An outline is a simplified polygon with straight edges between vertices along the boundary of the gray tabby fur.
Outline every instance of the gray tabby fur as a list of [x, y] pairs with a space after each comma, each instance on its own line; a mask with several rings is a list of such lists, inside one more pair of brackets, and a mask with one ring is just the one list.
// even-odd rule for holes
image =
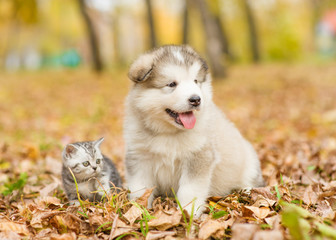
[[[122, 188], [122, 182], [119, 174], [115, 166], [112, 161], [102, 154], [99, 147], [104, 138], [100, 138], [99, 140], [93, 141], [79, 142], [68, 144], [64, 149], [62, 155], [63, 160], [62, 177], [63, 185], [67, 196], [70, 202], [75, 204], [78, 203], [78, 199], [75, 182], [69, 168], [71, 169], [76, 179], [78, 187], [78, 191], [82, 200], [87, 199], [90, 201], [100, 201], [105, 192], [109, 192], [111, 188], [115, 187]], [[89, 163], [88, 166], [84, 166], [85, 162]], [[100, 164], [96, 161], [100, 159]]]

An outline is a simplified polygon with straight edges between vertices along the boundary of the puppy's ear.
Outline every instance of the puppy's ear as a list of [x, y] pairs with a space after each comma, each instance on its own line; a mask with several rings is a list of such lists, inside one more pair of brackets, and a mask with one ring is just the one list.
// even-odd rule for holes
[[137, 59], [135, 60], [131, 66], [129, 71], [128, 76], [131, 80], [137, 83], [147, 80], [151, 73], [153, 69], [154, 63], [154, 58], [153, 54], [147, 54], [149, 53], [142, 55]]

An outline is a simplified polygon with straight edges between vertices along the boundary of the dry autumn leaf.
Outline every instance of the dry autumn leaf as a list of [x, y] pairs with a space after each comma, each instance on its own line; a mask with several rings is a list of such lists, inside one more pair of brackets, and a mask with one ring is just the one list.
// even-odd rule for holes
[[153, 216], [155, 217], [148, 222], [148, 226], [153, 227], [160, 231], [164, 231], [173, 227], [179, 225], [182, 217], [182, 212], [174, 208], [169, 210], [169, 212], [161, 210], [157, 211]]
[[200, 228], [199, 232], [198, 237], [202, 239], [207, 239], [217, 232], [225, 229], [225, 225], [221, 222], [215, 220], [209, 219], [207, 219], [200, 224]]
[[1, 232], [14, 232], [18, 234], [23, 234], [21, 235], [29, 236], [30, 235], [30, 231], [28, 229], [26, 225], [9, 221], [2, 221], [1, 220], [0, 225]]
[[133, 224], [137, 218], [138, 219], [142, 214], [142, 210], [138, 207], [134, 205], [123, 215], [126, 219], [127, 219], [130, 224], [130, 225], [134, 225]]
[[270, 209], [267, 207], [262, 207], [248, 206], [244, 206], [245, 209], [247, 209], [253, 213], [255, 217], [260, 218], [258, 219], [263, 219], [267, 217], [270, 212]]

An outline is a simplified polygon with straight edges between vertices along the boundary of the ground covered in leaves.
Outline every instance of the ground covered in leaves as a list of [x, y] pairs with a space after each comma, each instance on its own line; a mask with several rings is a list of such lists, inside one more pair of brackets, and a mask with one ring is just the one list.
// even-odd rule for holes
[[122, 176], [124, 175], [123, 163], [124, 145], [122, 138], [123, 101], [130, 85], [125, 73], [105, 73], [99, 76], [83, 71], [1, 74], [0, 82], [0, 239], [145, 239], [206, 238], [223, 239], [336, 239], [336, 64], [324, 65], [296, 65], [240, 66], [231, 68], [228, 79], [214, 82], [214, 100], [254, 145], [261, 159], [263, 174], [268, 186], [245, 192], [236, 192], [228, 196], [212, 196], [208, 202], [208, 212], [195, 220], [182, 211], [174, 199], [156, 199], [152, 210], [144, 208], [150, 190], [136, 202], [128, 202], [126, 191], [107, 197], [106, 202], [97, 204], [82, 202], [79, 207], [69, 206], [60, 181], [61, 162], [60, 155], [65, 144], [75, 141], [98, 139], [104, 135], [103, 152], [114, 160]]

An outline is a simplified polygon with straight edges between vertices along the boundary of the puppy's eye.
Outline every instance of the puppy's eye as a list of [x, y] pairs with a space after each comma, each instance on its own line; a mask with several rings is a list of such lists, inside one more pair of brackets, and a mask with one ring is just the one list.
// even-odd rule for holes
[[196, 78], [194, 81], [197, 85], [198, 81]]
[[89, 161], [87, 161], [82, 164], [86, 167], [89, 166], [90, 162], [89, 164]]
[[168, 84], [167, 85], [167, 86], [172, 88], [177, 86], [177, 84], [174, 80], [174, 82], [172, 82]]
[[96, 162], [96, 164], [100, 164], [101, 163], [101, 159], [97, 159]]

